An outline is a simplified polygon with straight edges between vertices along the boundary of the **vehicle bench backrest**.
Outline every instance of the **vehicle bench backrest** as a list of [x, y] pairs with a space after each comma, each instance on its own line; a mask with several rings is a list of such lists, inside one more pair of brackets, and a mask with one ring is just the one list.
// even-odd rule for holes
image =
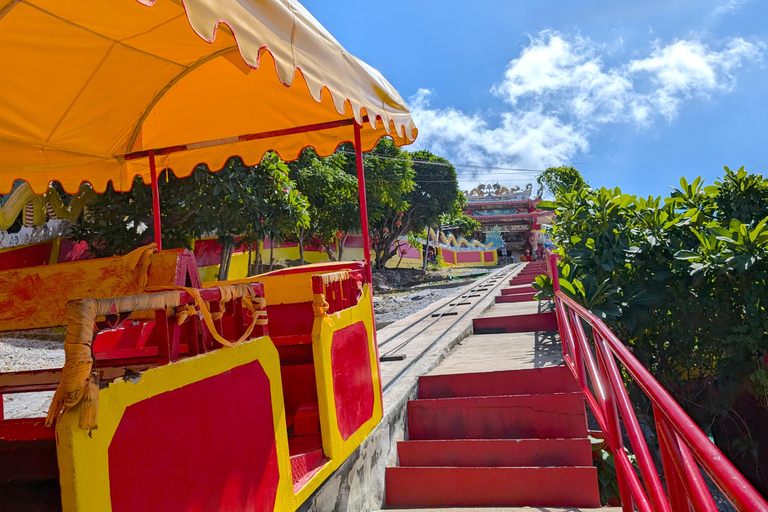
[[57, 264], [0, 271], [0, 332], [61, 326], [67, 323], [65, 308], [67, 301], [84, 298], [97, 299], [142, 294], [148, 286], [185, 286], [200, 287], [200, 280], [194, 257], [189, 251], [181, 249], [153, 253], [151, 247], [144, 247], [124, 256], [86, 260]]
[[264, 285], [265, 295], [269, 320], [269, 332], [276, 345], [294, 344], [293, 336], [310, 336], [314, 320], [312, 276], [345, 270], [355, 270], [362, 266], [356, 262], [335, 262], [306, 265], [284, 269], [264, 274], [258, 276], [258, 281]]

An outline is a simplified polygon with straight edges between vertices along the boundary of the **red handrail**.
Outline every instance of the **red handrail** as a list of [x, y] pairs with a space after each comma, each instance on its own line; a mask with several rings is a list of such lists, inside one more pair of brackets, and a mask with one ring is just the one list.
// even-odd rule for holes
[[[578, 381], [587, 402], [603, 432], [614, 457], [623, 509], [627, 512], [634, 510], [662, 512], [717, 511], [716, 506], [698, 466], [706, 472], [717, 486], [738, 510], [768, 512], [768, 504], [641, 363], [601, 320], [561, 291], [555, 256], [547, 250], [547, 268], [553, 283], [555, 304], [564, 360]], [[666, 485], [666, 493], [647, 445], [622, 378], [617, 360], [652, 402]], [[640, 475], [635, 470], [623, 445], [622, 424], [635, 456]], [[591, 326], [592, 341], [591, 345], [583, 325]]]

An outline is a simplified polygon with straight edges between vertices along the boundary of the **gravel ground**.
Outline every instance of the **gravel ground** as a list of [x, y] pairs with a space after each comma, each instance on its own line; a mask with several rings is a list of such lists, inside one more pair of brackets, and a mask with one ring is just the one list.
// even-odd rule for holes
[[377, 330], [400, 319], [420, 311], [429, 305], [442, 299], [456, 294], [458, 289], [470, 283], [475, 279], [461, 279], [453, 281], [448, 284], [423, 285], [411, 290], [392, 293], [374, 295], [374, 308]]
[[[61, 342], [41, 341], [37, 340], [14, 338], [0, 338], [0, 373], [16, 371], [53, 368], [61, 368], [64, 363], [64, 351]], [[4, 417], [8, 419], [30, 417], [41, 417], [46, 415], [48, 407], [54, 392], [42, 392], [38, 393], [23, 393], [3, 395]]]

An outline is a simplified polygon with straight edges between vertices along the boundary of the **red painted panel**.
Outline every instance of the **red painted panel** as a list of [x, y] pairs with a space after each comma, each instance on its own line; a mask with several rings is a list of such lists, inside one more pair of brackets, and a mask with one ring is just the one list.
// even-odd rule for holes
[[454, 252], [449, 250], [443, 249], [442, 252], [443, 260], [447, 263], [455, 264], [455, 258], [455, 254]]
[[45, 418], [22, 418], [20, 419], [12, 419], [0, 420], [0, 441], [22, 441], [45, 440], [53, 440], [55, 434], [54, 429], [45, 427]]
[[494, 259], [495, 252], [493, 251], [485, 251], [484, 254], [484, 261], [487, 262], [492, 262]]
[[363, 248], [363, 240], [362, 236], [356, 235], [349, 235], [345, 241], [344, 248]]
[[194, 254], [199, 267], [218, 265], [220, 262], [222, 246], [218, 244], [216, 238], [211, 239], [195, 240], [194, 250]]
[[289, 364], [281, 366], [281, 374], [285, 406], [287, 426], [291, 426], [298, 410], [301, 405], [307, 403], [317, 403], [318, 397], [315, 377], [314, 366], [311, 362], [303, 364]]
[[304, 335], [311, 335], [313, 325], [315, 317], [313, 307], [311, 302], [298, 303], [271, 305], [267, 305], [267, 312], [269, 320], [269, 330], [270, 336], [274, 337]]
[[73, 261], [77, 261], [91, 258], [92, 256], [88, 250], [88, 244], [84, 241], [77, 242], [69, 239], [63, 238], [61, 241], [60, 249], [58, 259], [58, 263], [63, 263]]
[[459, 263], [482, 262], [482, 255], [480, 251], [457, 251], [456, 255], [458, 264]]
[[52, 241], [14, 248], [1, 253], [0, 258], [0, 271], [45, 265], [49, 263], [52, 247]]
[[279, 478], [269, 380], [258, 360], [213, 377], [153, 397], [128, 407], [109, 447], [109, 471], [113, 511], [152, 511], [191, 510], [198, 511], [273, 510]]
[[345, 441], [373, 416], [374, 396], [373, 380], [367, 332], [363, 322], [358, 322], [335, 332], [333, 336], [331, 351], [331, 363], [334, 395], [338, 426], [342, 437]]

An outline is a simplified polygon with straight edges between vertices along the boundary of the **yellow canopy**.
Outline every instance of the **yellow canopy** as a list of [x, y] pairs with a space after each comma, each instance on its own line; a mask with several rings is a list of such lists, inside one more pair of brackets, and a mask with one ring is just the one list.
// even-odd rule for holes
[[[341, 142], [353, 140], [352, 118], [361, 125], [362, 150], [369, 151], [382, 136], [390, 135], [398, 145], [410, 144], [418, 134], [406, 105], [394, 88], [374, 69], [351, 55], [295, 0], [183, 0], [79, 0], [0, 0], [0, 193], [7, 193], [16, 179], [25, 179], [37, 194], [45, 193], [50, 181], [59, 181], [67, 192], [75, 193], [85, 180], [98, 192], [103, 192], [109, 180], [118, 191], [129, 190], [136, 174], [149, 184], [149, 161], [144, 151], [185, 145], [183, 152], [157, 152], [158, 169], [171, 168], [178, 177], [188, 176], [199, 162], [217, 170], [231, 155], [240, 155], [249, 166], [258, 162], [265, 151], [275, 150], [287, 161], [296, 158], [304, 147], [313, 146], [322, 157], [331, 154]], [[350, 123], [330, 129], [262, 138], [246, 136], [344, 120]]]

